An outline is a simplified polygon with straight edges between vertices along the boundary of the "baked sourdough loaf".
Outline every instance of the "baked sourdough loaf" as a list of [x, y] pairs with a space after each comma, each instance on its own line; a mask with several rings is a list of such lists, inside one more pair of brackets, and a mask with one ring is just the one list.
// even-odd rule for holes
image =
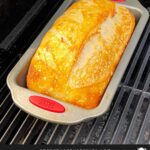
[[135, 23], [135, 19], [132, 13], [127, 9], [111, 1], [107, 0], [80, 0], [71, 5], [71, 6], [64, 14], [57, 19], [51, 28], [46, 34], [43, 39], [31, 61], [31, 62], [27, 76], [27, 87], [32, 90], [40, 93], [48, 95], [59, 100], [65, 101], [79, 106], [84, 108], [89, 109], [96, 107], [99, 103], [121, 57], [129, 40], [134, 29]]

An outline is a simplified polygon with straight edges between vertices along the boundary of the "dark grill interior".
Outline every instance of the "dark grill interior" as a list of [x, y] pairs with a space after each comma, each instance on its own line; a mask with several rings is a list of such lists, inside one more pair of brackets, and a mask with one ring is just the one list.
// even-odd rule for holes
[[[0, 38], [0, 107], [0, 143], [11, 144], [136, 144], [150, 144], [150, 19], [141, 38], [124, 76], [117, 91], [110, 109], [106, 114], [95, 119], [75, 125], [61, 125], [45, 122], [28, 115], [15, 106], [11, 98], [11, 96], [6, 84], [6, 79], [7, 75], [12, 68], [32, 42], [57, 9], [64, 0], [51, 1], [45, 0], [14, 0], [10, 1], [6, 0], [4, 1], [0, 1], [0, 9], [1, 7], [0, 17], [2, 16], [0, 23], [0, 34], [2, 35]], [[148, 1], [145, 1], [148, 11]]]

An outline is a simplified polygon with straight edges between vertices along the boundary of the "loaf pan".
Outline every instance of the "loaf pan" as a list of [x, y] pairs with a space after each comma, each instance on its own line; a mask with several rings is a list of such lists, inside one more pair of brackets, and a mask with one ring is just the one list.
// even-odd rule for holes
[[[85, 120], [97, 117], [105, 113], [109, 108], [119, 84], [130, 60], [133, 53], [136, 49], [135, 49], [143, 31], [148, 20], [149, 14], [147, 10], [136, 0], [127, 0], [123, 2], [118, 2], [119, 4], [124, 6], [128, 8], [135, 15], [136, 21], [136, 26], [132, 36], [120, 61], [110, 82], [105, 92], [101, 101], [97, 107], [93, 109], [89, 110], [64, 102], [42, 94], [37, 93], [26, 88], [26, 77], [29, 66], [31, 59], [39, 45], [43, 37], [48, 30], [52, 25], [57, 18], [75, 1], [73, 0], [65, 0], [64, 2], [45, 27], [42, 31], [27, 50], [26, 52], [18, 62], [9, 74], [7, 78], [7, 83], [11, 93], [14, 103], [20, 108], [31, 115], [35, 117], [46, 121], [53, 122], [61, 124], [75, 124], [84, 120]], [[31, 98], [34, 98], [35, 102], [37, 99], [37, 102], [40, 107], [31, 103]]]

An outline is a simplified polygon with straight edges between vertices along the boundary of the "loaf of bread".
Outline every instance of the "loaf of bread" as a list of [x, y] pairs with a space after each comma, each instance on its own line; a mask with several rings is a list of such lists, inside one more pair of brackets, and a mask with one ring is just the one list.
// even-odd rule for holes
[[133, 32], [135, 24], [135, 17], [128, 9], [117, 4], [109, 0], [79, 0], [71, 5], [62, 16], [59, 17], [43, 38], [43, 39], [31, 61], [27, 76], [27, 87], [32, 90], [52, 97], [61, 101], [65, 101], [84, 108], [89, 109], [96, 107], [100, 102], [110, 80], [122, 55]]

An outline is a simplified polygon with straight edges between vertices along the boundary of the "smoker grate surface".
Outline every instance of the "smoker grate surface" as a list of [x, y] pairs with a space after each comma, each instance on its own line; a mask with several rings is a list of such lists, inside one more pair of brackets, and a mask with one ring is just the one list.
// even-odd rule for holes
[[[136, 144], [150, 144], [150, 64], [150, 19], [147, 25], [128, 67], [114, 98], [113, 102], [109, 111], [102, 116], [76, 125], [62, 125], [54, 124], [42, 121], [31, 116], [23, 112], [18, 108], [14, 104], [11, 98], [10, 93], [5, 82], [6, 78], [5, 78], [10, 70], [22, 55], [26, 49], [41, 30], [45, 24], [50, 18], [55, 11], [62, 2], [64, 0], [59, 0], [57, 4], [46, 1], [42, 2], [39, 0], [38, 3], [38, 9], [36, 13], [31, 9], [35, 8], [36, 2], [33, 6], [30, 10], [30, 13], [34, 12], [34, 14], [28, 24], [22, 28], [21, 34], [16, 36], [9, 46], [3, 47], [0, 51], [0, 56], [5, 56], [9, 54], [9, 58], [12, 62], [8, 62], [8, 57], [3, 57], [3, 59], [0, 58], [0, 105], [0, 143], [13, 144], [131, 144], [129, 143]], [[53, 11], [49, 12], [49, 5], [53, 7]], [[35, 27], [35, 32], [31, 31], [30, 27]], [[9, 39], [7, 36], [5, 39]], [[39, 26], [36, 24], [40, 24]], [[46, 16], [43, 18], [41, 17]]]

